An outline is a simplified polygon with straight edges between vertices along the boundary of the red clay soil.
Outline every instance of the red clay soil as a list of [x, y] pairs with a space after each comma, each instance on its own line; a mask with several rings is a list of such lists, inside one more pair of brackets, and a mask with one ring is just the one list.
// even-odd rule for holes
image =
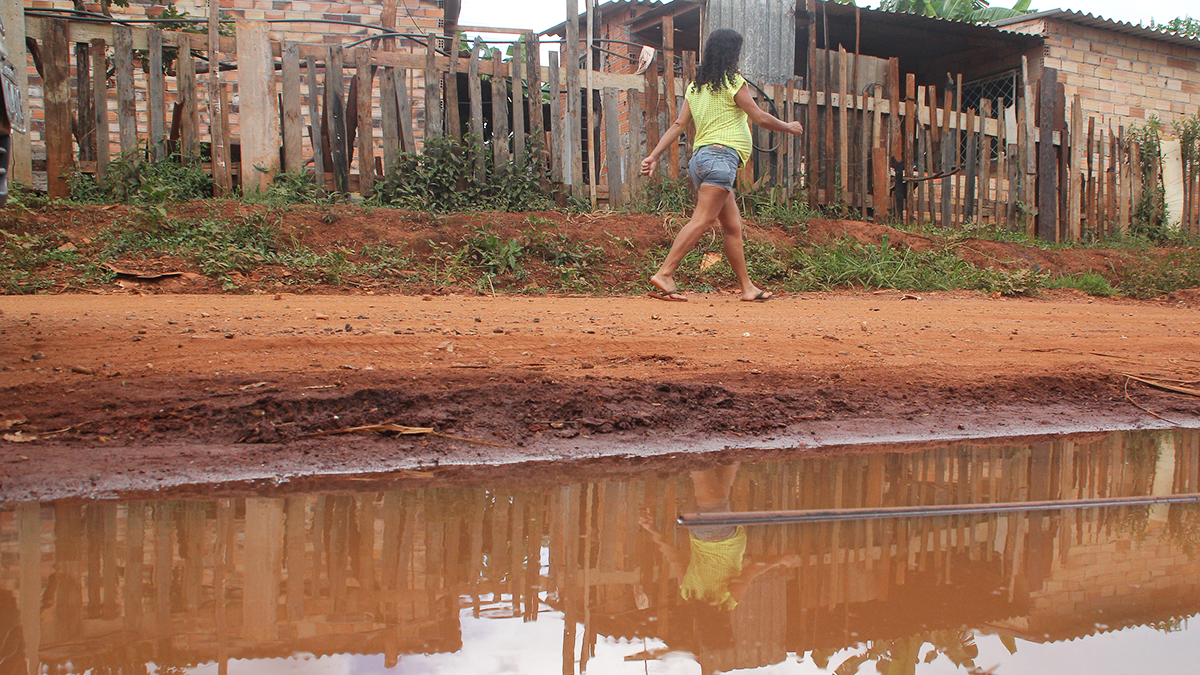
[[[408, 471], [436, 466], [708, 451], [729, 448], [822, 448], [840, 444], [969, 438], [1139, 427], [1200, 425], [1200, 399], [1128, 383], [1123, 373], [1198, 380], [1200, 319], [1193, 299], [1146, 302], [1098, 300], [1059, 291], [1036, 299], [991, 298], [972, 293], [905, 294], [890, 292], [785, 295], [766, 303], [742, 303], [729, 294], [693, 295], [688, 303], [668, 303], [643, 297], [271, 296], [91, 294], [0, 297], [0, 417], [10, 440], [0, 444], [0, 497], [6, 501], [159, 489], [193, 483], [258, 479], [271, 484], [316, 474]], [[434, 429], [440, 435], [312, 434], [384, 422]]]
[[[1191, 389], [1200, 378], [1200, 298], [1195, 290], [1148, 302], [1096, 299], [1061, 290], [1030, 299], [959, 293], [846, 292], [779, 296], [767, 303], [743, 303], [731, 294], [692, 294], [688, 303], [668, 303], [641, 296], [482, 296], [467, 289], [424, 288], [417, 272], [402, 271], [391, 280], [351, 279], [338, 286], [282, 283], [288, 271], [261, 267], [243, 280], [241, 294], [221, 295], [219, 284], [176, 258], [122, 261], [141, 271], [186, 271], [187, 276], [58, 294], [0, 298], [0, 501], [103, 495], [237, 480], [264, 487], [318, 475], [424, 471], [442, 467], [603, 458], [629, 465], [646, 457], [727, 449], [826, 451], [855, 444], [976, 438], [1141, 427], [1200, 426], [1200, 398], [1143, 386], [1125, 374], [1165, 377]], [[281, 237], [319, 251], [386, 242], [421, 256], [484, 225], [503, 238], [547, 228], [606, 249], [603, 283], [614, 289], [638, 279], [633, 252], [669, 244], [681, 218], [638, 215], [485, 214], [428, 215], [340, 206], [272, 210], [231, 201], [174, 206], [171, 218], [263, 217], [280, 223]], [[953, 244], [973, 262], [1054, 272], [1118, 270], [1131, 256], [1121, 251], [1045, 250], [972, 239]], [[99, 231], [138, 215], [127, 207], [51, 207], [42, 211], [0, 211], [0, 230], [49, 234], [87, 253]], [[801, 235], [784, 228], [749, 228], [748, 236], [784, 245], [847, 238], [921, 249], [947, 244], [867, 222], [814, 220]], [[435, 434], [325, 433], [384, 422], [434, 430]], [[549, 272], [531, 267], [532, 283], [544, 283]]]

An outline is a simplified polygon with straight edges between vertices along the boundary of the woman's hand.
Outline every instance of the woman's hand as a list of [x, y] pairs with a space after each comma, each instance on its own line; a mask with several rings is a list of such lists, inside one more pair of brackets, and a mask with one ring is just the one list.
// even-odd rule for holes
[[641, 175], [651, 175], [657, 169], [657, 159], [648, 156], [641, 161]]
[[802, 124], [797, 121], [787, 122], [786, 125], [785, 132], [798, 136], [802, 135], [804, 130]]

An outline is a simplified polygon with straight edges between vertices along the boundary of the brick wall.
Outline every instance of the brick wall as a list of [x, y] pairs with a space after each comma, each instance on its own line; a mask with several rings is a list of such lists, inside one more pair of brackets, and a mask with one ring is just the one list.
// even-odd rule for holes
[[1057, 68], [1069, 102], [1076, 93], [1081, 96], [1084, 113], [1096, 116], [1099, 123], [1112, 126], [1142, 124], [1155, 115], [1167, 125], [1200, 111], [1200, 49], [1092, 27], [1054, 18], [1047, 18], [1012, 27], [1015, 31], [1045, 35], [1045, 46], [1029, 55], [1031, 80], [1036, 81], [1043, 66]]

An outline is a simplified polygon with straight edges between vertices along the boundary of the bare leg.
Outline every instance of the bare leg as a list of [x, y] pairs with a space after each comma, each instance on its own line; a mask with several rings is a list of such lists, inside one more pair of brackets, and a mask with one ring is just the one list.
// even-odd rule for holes
[[651, 283], [665, 293], [672, 293], [676, 291], [676, 285], [673, 277], [684, 257], [696, 244], [704, 233], [714, 226], [727, 200], [732, 199], [732, 192], [714, 185], [706, 184], [700, 187], [696, 207], [690, 220], [681, 230], [674, 240], [668, 256], [657, 271], [650, 279]]
[[[734, 194], [730, 192], [721, 207], [718, 216], [723, 232], [723, 247], [728, 262], [738, 281], [741, 288], [741, 299], [748, 301], [758, 299], [762, 291], [754, 285], [749, 276], [745, 259], [743, 239], [743, 224]], [[772, 293], [766, 292], [762, 297], [771, 297]]]

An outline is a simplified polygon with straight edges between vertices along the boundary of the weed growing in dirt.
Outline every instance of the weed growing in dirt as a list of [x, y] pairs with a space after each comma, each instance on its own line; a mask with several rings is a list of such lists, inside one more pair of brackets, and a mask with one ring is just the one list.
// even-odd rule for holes
[[0, 229], [0, 292], [7, 294], [23, 294], [34, 293], [50, 287], [55, 282], [52, 278], [38, 272], [44, 267], [56, 265], [78, 266], [82, 259], [73, 247], [60, 247], [57, 236], [50, 234], [16, 234]]
[[527, 221], [532, 226], [524, 232], [526, 250], [549, 266], [558, 276], [558, 280], [565, 290], [580, 291], [596, 290], [598, 284], [593, 278], [604, 256], [603, 248], [578, 241], [574, 241], [565, 233], [560, 231], [552, 232], [552, 228], [556, 229], [556, 225], [551, 221], [532, 215]]
[[1057, 289], [1066, 288], [1079, 290], [1093, 296], [1104, 297], [1112, 296], [1115, 292], [1109, 281], [1102, 275], [1091, 272], [1061, 276], [1047, 280], [1047, 288]]
[[325, 205], [337, 203], [342, 197], [338, 194], [318, 189], [312, 177], [302, 173], [279, 173], [265, 192], [246, 194], [243, 199], [247, 202], [274, 206], [297, 205]]
[[1148, 255], [1144, 253], [1139, 254], [1139, 264], [1126, 266], [1116, 287], [1121, 294], [1138, 299], [1147, 299], [1161, 296], [1182, 289], [1200, 287], [1200, 251], [1192, 248], [1171, 251], [1161, 257]]
[[693, 201], [689, 188], [687, 178], [671, 179], [659, 176], [646, 181], [644, 189], [637, 193], [627, 207], [629, 211], [636, 213], [663, 214], [683, 214], [691, 209]]
[[948, 228], [939, 226], [931, 222], [927, 221], [916, 225], [907, 225], [900, 223], [891, 225], [898, 229], [948, 241], [956, 242], [968, 239], [979, 239], [999, 242], [1020, 244], [1025, 246], [1048, 247], [1050, 244], [1030, 236], [1024, 232], [1007, 229], [991, 223], [969, 223], [961, 228]]
[[[392, 170], [377, 184], [372, 204], [439, 213], [480, 210], [527, 211], [551, 209], [553, 205], [550, 199], [541, 189], [546, 177], [540, 162], [531, 162], [522, 167], [512, 162], [495, 167], [490, 143], [463, 142], [447, 137], [437, 137], [426, 141], [425, 150], [420, 154], [403, 153], [399, 155]], [[482, 180], [476, 177], [475, 170], [478, 161], [483, 161], [484, 172]], [[538, 156], [538, 149], [531, 140], [529, 150], [532, 157]]]
[[94, 175], [75, 172], [69, 179], [71, 200], [80, 203], [103, 204], [156, 204], [204, 199], [212, 196], [213, 181], [197, 162], [181, 162], [177, 154], [160, 161], [151, 161], [144, 158], [144, 151], [140, 149], [133, 152], [124, 153], [108, 165], [106, 176], [103, 181], [98, 181]]

